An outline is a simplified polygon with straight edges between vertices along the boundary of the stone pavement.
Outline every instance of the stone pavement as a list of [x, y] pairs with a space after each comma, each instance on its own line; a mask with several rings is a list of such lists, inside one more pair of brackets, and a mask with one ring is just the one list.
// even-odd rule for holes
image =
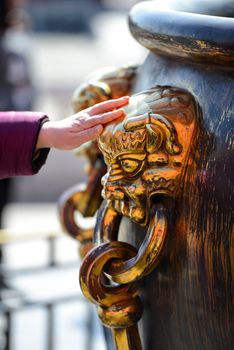
[[[54, 325], [52, 337], [54, 344], [52, 349], [47, 347], [48, 318], [47, 309], [40, 307], [31, 307], [23, 308], [13, 313], [12, 322], [11, 350], [106, 350], [101, 327], [94, 307], [86, 302], [80, 290], [78, 280], [79, 266], [80, 262], [77, 253], [77, 243], [65, 235], [56, 240], [55, 246], [56, 252], [56, 261], [60, 263], [69, 264], [59, 269], [35, 270], [31, 272], [16, 274], [12, 272], [8, 274], [8, 283], [18, 291], [29, 302], [36, 302], [44, 303], [66, 297], [66, 301], [59, 304], [53, 308]], [[59, 224], [56, 205], [47, 203], [35, 204], [30, 204], [12, 204], [6, 207], [4, 212], [3, 225], [10, 230], [25, 234], [32, 234], [32, 240], [27, 242], [20, 242], [4, 246], [4, 257], [5, 265], [10, 271], [21, 269], [42, 267], [48, 260], [48, 244], [45, 240], [33, 239], [33, 234], [51, 232], [62, 232]], [[8, 296], [7, 305], [12, 307], [21, 305], [20, 298]], [[0, 334], [3, 326], [3, 318], [0, 314]], [[86, 328], [89, 323], [91, 327], [91, 332]]]

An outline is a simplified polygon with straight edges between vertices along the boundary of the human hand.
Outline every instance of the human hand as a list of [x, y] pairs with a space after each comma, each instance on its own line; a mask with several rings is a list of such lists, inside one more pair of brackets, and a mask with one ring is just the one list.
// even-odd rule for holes
[[116, 109], [129, 103], [129, 97], [126, 96], [121, 98], [113, 100], [109, 100], [95, 105], [60, 121], [49, 121], [44, 123], [41, 128], [36, 146], [36, 150], [43, 148], [54, 148], [62, 150], [67, 150], [75, 148], [88, 141], [96, 139], [102, 132], [105, 125], [116, 119], [124, 117], [125, 113], [123, 109]]

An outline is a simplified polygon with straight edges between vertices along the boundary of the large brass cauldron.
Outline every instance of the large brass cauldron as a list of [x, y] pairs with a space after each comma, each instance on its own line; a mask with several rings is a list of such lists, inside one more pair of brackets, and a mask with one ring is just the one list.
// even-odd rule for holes
[[[115, 343], [107, 336], [108, 350], [115, 345], [115, 349], [154, 350], [228, 350], [234, 348], [232, 283], [233, 279], [232, 210], [232, 141], [234, 108], [234, 19], [229, 17], [233, 9], [233, 3], [227, 0], [224, 8], [218, 0], [213, 4], [208, 1], [191, 1], [185, 6], [182, 1], [167, 1], [171, 9], [160, 9], [159, 1], [148, 1], [137, 4], [130, 12], [129, 23], [131, 32], [138, 42], [150, 51], [143, 66], [125, 68], [94, 77], [78, 91], [76, 108], [128, 93], [133, 95], [126, 110], [126, 118], [119, 123], [108, 126], [99, 139], [100, 152], [88, 153], [97, 178], [102, 178], [104, 202], [99, 212], [94, 233], [94, 247], [85, 257], [80, 274], [81, 287], [87, 298], [98, 306], [99, 317], [105, 325], [112, 328]], [[85, 216], [90, 206], [88, 199], [93, 199], [91, 188], [95, 190], [96, 199], [92, 214], [100, 204], [100, 189], [98, 197], [96, 184], [92, 175], [84, 192], [80, 191], [78, 196], [69, 194], [61, 215], [69, 233], [84, 243], [90, 242], [91, 229], [88, 235], [75, 224], [72, 214], [75, 208]], [[102, 153], [107, 167], [107, 173], [103, 162], [101, 172], [96, 159], [102, 160]], [[136, 325], [141, 318], [140, 328], [141, 342]]]
[[[180, 196], [176, 198], [174, 205], [174, 223], [170, 232], [171, 240], [167, 253], [156, 270], [145, 279], [145, 307], [148, 311], [144, 319], [144, 331], [147, 350], [191, 349], [198, 350], [230, 349], [234, 347], [233, 333], [233, 251], [232, 196], [234, 171], [231, 158], [233, 145], [234, 89], [234, 19], [173, 11], [159, 11], [156, 0], [137, 4], [130, 13], [130, 29], [133, 35], [139, 42], [150, 50], [148, 57], [138, 73], [135, 91], [142, 91], [156, 85], [176, 86], [186, 90], [193, 95], [199, 107], [197, 138], [192, 147], [193, 159], [183, 183]], [[233, 3], [229, 2], [229, 6], [224, 7], [223, 11], [233, 8]], [[133, 236], [139, 235], [136, 227]]]

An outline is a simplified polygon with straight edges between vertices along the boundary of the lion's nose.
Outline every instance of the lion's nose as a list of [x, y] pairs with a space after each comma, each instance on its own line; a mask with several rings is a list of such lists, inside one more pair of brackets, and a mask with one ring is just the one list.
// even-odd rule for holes
[[115, 186], [111, 184], [106, 183], [103, 189], [102, 194], [104, 197], [105, 198], [111, 200], [123, 200], [125, 195], [124, 192]]

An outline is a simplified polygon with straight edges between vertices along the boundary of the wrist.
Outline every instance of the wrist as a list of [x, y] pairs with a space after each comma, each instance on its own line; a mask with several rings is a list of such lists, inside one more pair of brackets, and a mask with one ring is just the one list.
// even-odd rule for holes
[[36, 151], [43, 148], [51, 148], [51, 122], [48, 120], [44, 122], [41, 127], [39, 133], [35, 151]]

